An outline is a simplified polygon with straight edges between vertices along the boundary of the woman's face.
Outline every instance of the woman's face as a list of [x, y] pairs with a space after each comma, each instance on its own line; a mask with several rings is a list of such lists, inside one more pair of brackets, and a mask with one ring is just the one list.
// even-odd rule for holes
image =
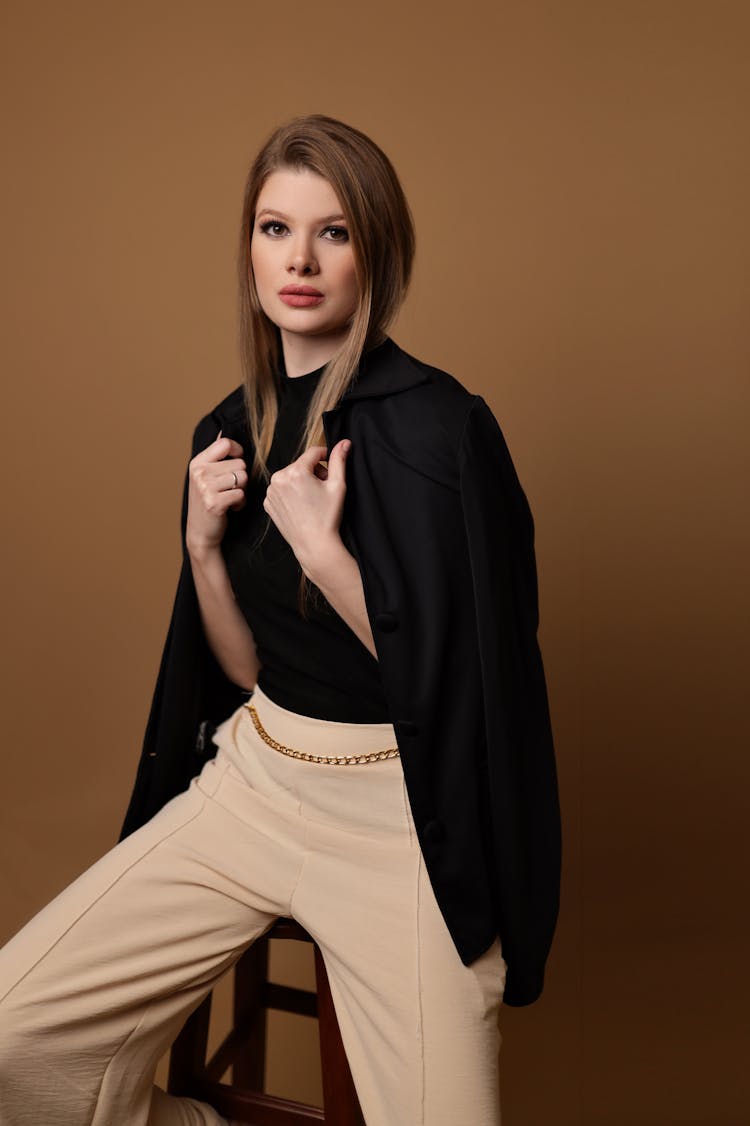
[[357, 306], [358, 294], [354, 255], [341, 205], [330, 183], [310, 170], [285, 168], [269, 174], [259, 194], [251, 240], [251, 259], [257, 292], [262, 309], [286, 338], [317, 337], [320, 344], [327, 336], [335, 347], [346, 337], [350, 320]]

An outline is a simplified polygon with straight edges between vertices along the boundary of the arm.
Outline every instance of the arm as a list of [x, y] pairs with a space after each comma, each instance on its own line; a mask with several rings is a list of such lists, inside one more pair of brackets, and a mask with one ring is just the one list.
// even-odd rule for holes
[[[221, 547], [228, 520], [227, 509], [243, 504], [247, 474], [242, 445], [228, 436], [216, 435], [217, 421], [213, 415], [207, 415], [198, 423], [193, 434], [192, 455], [185, 478], [181, 521], [183, 552], [189, 563], [206, 643], [216, 661], [230, 681], [249, 692], [255, 687], [260, 666], [252, 632], [236, 600]], [[229, 490], [225, 489], [226, 477], [236, 472], [238, 488]]]
[[326, 446], [310, 446], [293, 463], [271, 475], [263, 506], [282, 535], [290, 545], [306, 577], [318, 587], [330, 604], [377, 661], [377, 653], [369, 621], [362, 579], [357, 561], [345, 546], [340, 530], [346, 485], [344, 465], [350, 442], [342, 439], [332, 448], [323, 475], [318, 472], [319, 464], [326, 454]]
[[210, 648], [226, 675], [233, 682], [249, 692], [255, 687], [260, 666], [252, 632], [235, 598], [221, 549], [217, 547], [187, 547], [204, 630]]
[[319, 553], [312, 564], [303, 567], [305, 574], [321, 591], [331, 605], [377, 661], [377, 654], [366, 606], [362, 578], [356, 560], [338, 535]]

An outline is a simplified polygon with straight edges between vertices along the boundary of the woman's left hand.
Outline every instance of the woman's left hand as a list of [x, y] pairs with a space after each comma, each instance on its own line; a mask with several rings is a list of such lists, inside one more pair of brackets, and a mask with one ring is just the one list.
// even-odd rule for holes
[[339, 532], [346, 490], [345, 461], [351, 442], [344, 438], [333, 447], [327, 468], [318, 464], [326, 455], [326, 446], [314, 446], [303, 452], [297, 460], [271, 475], [263, 506], [284, 538], [290, 545], [304, 573], [310, 577], [310, 572], [316, 569], [316, 564], [340, 539]]

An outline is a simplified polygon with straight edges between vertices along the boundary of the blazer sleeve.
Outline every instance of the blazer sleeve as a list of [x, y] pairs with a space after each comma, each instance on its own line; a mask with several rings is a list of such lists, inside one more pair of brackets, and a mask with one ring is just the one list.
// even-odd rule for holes
[[561, 862], [561, 825], [555, 756], [543, 662], [537, 637], [539, 613], [533, 518], [500, 426], [482, 396], [475, 396], [464, 426], [459, 453], [460, 489], [472, 576], [481, 667], [487, 741], [487, 767], [492, 815], [492, 836], [500, 884], [505, 956], [509, 966], [505, 997], [508, 1004], [523, 1003], [542, 992], [545, 962], [552, 943], [559, 909]]
[[[186, 544], [189, 478], [189, 464], [183, 482], [180, 524], [182, 560], [168, 628], [148, 717], [136, 779], [120, 834], [120, 840], [144, 823], [172, 797], [185, 788], [214, 750], [210, 737], [215, 728], [243, 699], [242, 690], [228, 680], [207, 643]], [[203, 417], [194, 428], [190, 459], [216, 439], [220, 424], [212, 413]]]

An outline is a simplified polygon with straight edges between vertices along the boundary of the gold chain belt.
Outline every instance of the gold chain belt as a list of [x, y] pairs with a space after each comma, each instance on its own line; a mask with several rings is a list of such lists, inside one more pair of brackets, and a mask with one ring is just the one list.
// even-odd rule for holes
[[340, 756], [317, 756], [282, 745], [273, 739], [263, 727], [254, 705], [248, 701], [243, 706], [247, 708], [250, 713], [253, 722], [262, 739], [275, 750], [291, 757], [311, 762], [335, 765], [346, 765], [363, 763], [397, 757], [400, 753], [398, 747], [394, 748], [360, 755]]

